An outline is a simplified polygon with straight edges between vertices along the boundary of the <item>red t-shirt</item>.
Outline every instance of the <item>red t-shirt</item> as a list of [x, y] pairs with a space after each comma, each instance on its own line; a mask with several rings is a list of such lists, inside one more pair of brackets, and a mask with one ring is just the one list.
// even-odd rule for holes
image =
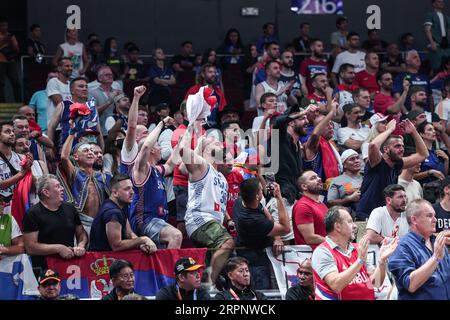
[[371, 94], [380, 90], [380, 88], [378, 84], [376, 79], [376, 75], [372, 75], [370, 74], [365, 70], [364, 70], [357, 73], [353, 84], [359, 86], [359, 87], [367, 89], [369, 92]]
[[322, 61], [316, 61], [310, 58], [306, 58], [308, 59], [303, 60], [300, 66], [300, 70], [299, 73], [306, 79], [306, 83], [307, 89], [309, 94], [312, 94], [314, 92], [314, 88], [312, 86], [312, 78], [315, 74], [320, 73], [329, 74], [327, 62], [320, 60]]
[[[319, 203], [305, 196], [303, 196], [295, 203], [292, 212], [293, 225], [295, 242], [296, 245], [308, 245], [299, 231], [296, 225], [303, 224], [314, 224], [314, 233], [320, 235], [324, 237], [326, 236], [325, 223], [325, 217], [327, 213], [328, 209], [326, 205], [322, 203]], [[315, 245], [311, 247], [317, 247]]]
[[378, 113], [378, 112], [389, 116], [387, 120], [389, 121], [393, 119], [395, 119], [397, 124], [393, 134], [397, 135], [401, 135], [403, 134], [403, 130], [399, 127], [400, 121], [400, 113], [394, 114], [388, 113], [388, 111], [387, 111], [390, 106], [394, 105], [396, 101], [395, 100], [392, 96], [388, 96], [382, 93], [377, 93], [374, 97], [374, 111]]
[[[173, 184], [174, 185], [179, 186], [183, 186], [187, 187], [188, 185], [188, 177], [182, 174], [180, 170], [179, 171], [179, 166], [174, 167], [173, 179], [174, 177]], [[171, 142], [172, 148], [175, 148], [178, 143], [181, 139], [187, 128], [187, 126], [183, 124], [179, 126], [178, 125], [177, 129], [173, 132], [171, 139]], [[192, 150], [196, 147], [197, 143], [195, 135], [192, 136], [191, 145]], [[202, 134], [203, 136], [206, 132], [202, 127]]]

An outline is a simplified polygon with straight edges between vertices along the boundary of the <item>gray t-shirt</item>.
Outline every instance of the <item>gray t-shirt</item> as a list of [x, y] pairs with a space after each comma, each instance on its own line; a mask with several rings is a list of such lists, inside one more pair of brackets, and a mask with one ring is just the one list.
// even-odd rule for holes
[[[328, 201], [332, 200], [343, 199], [361, 188], [362, 180], [363, 182], [363, 177], [360, 175], [352, 177], [345, 173], [333, 179], [329, 188], [327, 198]], [[352, 203], [352, 204], [348, 206], [354, 213], [356, 210], [356, 203]]]

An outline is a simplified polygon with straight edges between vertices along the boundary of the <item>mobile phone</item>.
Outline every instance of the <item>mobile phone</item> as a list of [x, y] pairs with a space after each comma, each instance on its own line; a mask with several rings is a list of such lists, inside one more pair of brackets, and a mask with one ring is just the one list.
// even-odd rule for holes
[[268, 195], [273, 196], [274, 185], [275, 179], [275, 174], [272, 172], [268, 172], [265, 174], [267, 185], [267, 187], [266, 187]]

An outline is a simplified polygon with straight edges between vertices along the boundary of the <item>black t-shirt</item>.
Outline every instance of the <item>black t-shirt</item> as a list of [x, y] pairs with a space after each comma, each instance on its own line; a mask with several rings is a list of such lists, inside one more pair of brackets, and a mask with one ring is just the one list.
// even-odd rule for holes
[[126, 206], [121, 210], [111, 199], [106, 199], [103, 203], [94, 219], [91, 227], [90, 236], [89, 251], [113, 251], [109, 243], [106, 232], [106, 223], [114, 221], [120, 223], [121, 227], [121, 236], [122, 240], [127, 239], [126, 234], [126, 229], [128, 210], [128, 206]]
[[184, 61], [189, 62], [193, 64], [194, 60], [193, 58], [189, 56], [187, 57], [181, 55], [177, 55], [172, 58], [170, 62], [171, 66], [175, 65], [173, 64], [180, 64], [180, 68], [181, 66], [185, 71], [189, 71], [192, 70], [193, 66], [190, 68], [185, 67], [181, 65], [181, 62]]
[[[26, 215], [25, 215], [23, 223], [23, 229], [24, 233], [29, 233], [38, 231], [38, 242], [46, 244], [61, 244], [70, 247], [74, 247], [74, 240], [76, 233], [76, 227], [81, 225], [81, 223], [77, 210], [72, 204], [63, 202], [57, 211], [51, 211], [44, 206], [39, 201], [39, 203], [31, 207]], [[33, 266], [45, 268], [46, 266], [45, 256], [33, 256], [32, 258]]]
[[237, 239], [238, 245], [251, 249], [262, 250], [267, 247], [271, 247], [273, 243], [272, 238], [268, 235], [273, 228], [274, 222], [270, 220], [265, 216], [263, 208], [261, 204], [259, 205], [258, 209], [247, 208], [243, 206], [241, 198], [237, 199], [233, 208], [233, 218], [235, 222], [238, 235]]
[[432, 205], [435, 211], [436, 215], [437, 222], [436, 225], [436, 232], [438, 233], [442, 231], [450, 229], [450, 211], [446, 211], [446, 210], [442, 208], [441, 204], [439, 202]]
[[40, 54], [45, 54], [46, 52], [45, 47], [41, 42], [32, 40], [33, 39], [28, 38], [26, 41], [26, 48], [31, 47], [33, 48], [33, 52], [35, 55]]
[[285, 300], [314, 300], [314, 293], [310, 292], [311, 291], [307, 288], [297, 284], [297, 285], [294, 286], [288, 289], [286, 293]]
[[145, 78], [146, 76], [146, 70], [143, 64], [137, 63], [130, 63], [130, 62], [125, 65], [129, 68], [125, 68], [129, 71], [125, 74], [125, 79], [128, 80], [140, 80]]

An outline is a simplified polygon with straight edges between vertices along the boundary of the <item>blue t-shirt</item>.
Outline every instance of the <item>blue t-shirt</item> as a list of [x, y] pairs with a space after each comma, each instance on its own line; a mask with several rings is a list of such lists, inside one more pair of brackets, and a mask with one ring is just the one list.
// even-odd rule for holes
[[[431, 150], [429, 150], [429, 154], [427, 158], [421, 164], [421, 172], [424, 172], [433, 169], [438, 171], [444, 174], [445, 176], [445, 164], [443, 160], [439, 158], [436, 154], [436, 150], [434, 148]], [[427, 178], [420, 182], [425, 183], [435, 180], [435, 178], [431, 177], [427, 177]]]
[[29, 103], [29, 106], [34, 109], [36, 113], [36, 117], [38, 125], [39, 125], [44, 133], [48, 132], [47, 131], [47, 117], [48, 99], [46, 90], [41, 90], [34, 93]]
[[[396, 250], [388, 260], [388, 265], [390, 272], [394, 275], [396, 286], [398, 290], [398, 300], [450, 300], [450, 257], [448, 251], [444, 249], [444, 257], [432, 274], [423, 285], [418, 288], [414, 293], [410, 293], [408, 289], [410, 285], [410, 277], [412, 272], [418, 269], [426, 263], [434, 253], [425, 245], [425, 239], [420, 235], [411, 231], [401, 238], [399, 244]], [[430, 238], [433, 247], [434, 245], [435, 237], [432, 235]]]
[[[393, 93], [398, 93], [402, 94], [403, 90], [403, 82], [404, 78], [408, 75], [412, 78], [410, 80], [411, 82], [411, 86], [419, 86], [425, 89], [428, 96], [432, 94], [432, 90], [430, 84], [428, 76], [424, 75], [425, 74], [416, 73], [402, 72], [397, 75], [394, 80], [393, 85]], [[409, 110], [410, 106], [410, 97], [408, 96], [405, 102], [405, 105]], [[429, 111], [434, 111], [430, 110], [426, 109]]]
[[127, 239], [126, 234], [126, 229], [128, 210], [128, 206], [124, 206], [122, 209], [115, 204], [112, 200], [106, 199], [103, 203], [94, 219], [91, 227], [90, 236], [89, 251], [113, 251], [109, 244], [106, 232], [106, 224], [109, 222], [119, 222], [122, 228], [121, 231], [121, 239]]
[[162, 69], [160, 68], [156, 65], [152, 65], [149, 70], [149, 75], [151, 88], [154, 89], [170, 91], [170, 88], [167, 86], [162, 86], [155, 83], [154, 80], [156, 78], [163, 80], [169, 80], [174, 73], [173, 69], [170, 67], [165, 67]]
[[361, 220], [368, 219], [373, 209], [383, 206], [384, 204], [383, 192], [384, 188], [391, 184], [396, 184], [398, 181], [398, 176], [400, 175], [403, 165], [403, 160], [396, 162], [393, 167], [390, 167], [383, 158], [382, 158], [379, 164], [374, 167], [371, 167], [369, 162], [366, 163], [363, 181], [361, 187], [361, 198], [356, 211], [356, 217]]

